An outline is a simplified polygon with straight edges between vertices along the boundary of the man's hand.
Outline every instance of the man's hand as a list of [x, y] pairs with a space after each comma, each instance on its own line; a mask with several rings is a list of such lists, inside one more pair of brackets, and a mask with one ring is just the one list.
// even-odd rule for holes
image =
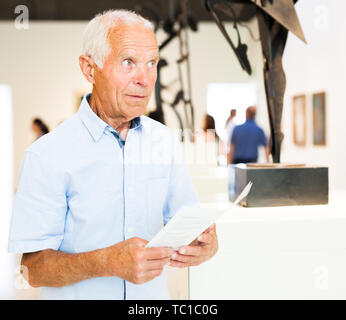
[[216, 231], [216, 225], [214, 224], [207, 229], [196, 239], [187, 246], [184, 246], [179, 249], [171, 259], [169, 265], [173, 267], [184, 268], [184, 267], [201, 265], [200, 264], [205, 261], [211, 258], [215, 255], [218, 249], [218, 243]]
[[133, 283], [138, 284], [146, 282], [151, 280], [162, 273], [164, 265], [168, 263], [174, 251], [172, 248], [144, 248], [148, 241], [136, 237], [118, 243], [109, 247], [86, 252], [72, 254], [50, 249], [29, 253], [24, 253], [22, 259], [22, 263], [27, 269], [27, 280], [31, 286], [36, 287], [46, 286], [51, 287], [60, 287], [68, 285], [91, 278], [100, 277], [117, 276]]
[[105, 253], [106, 259], [106, 268], [107, 272], [106, 276], [114, 275], [131, 282], [135, 284], [141, 284], [149, 281], [161, 274], [165, 265], [169, 263], [170, 257], [174, 254], [174, 250], [171, 248], [162, 247], [158, 248], [146, 248], [147, 241], [138, 237], [134, 237], [107, 248]]

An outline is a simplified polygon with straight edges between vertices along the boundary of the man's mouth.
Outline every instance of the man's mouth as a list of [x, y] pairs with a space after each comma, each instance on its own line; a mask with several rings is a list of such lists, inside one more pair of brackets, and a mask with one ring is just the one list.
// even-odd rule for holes
[[143, 99], [147, 96], [143, 95], [134, 95], [131, 94], [127, 95], [128, 97], [136, 99]]

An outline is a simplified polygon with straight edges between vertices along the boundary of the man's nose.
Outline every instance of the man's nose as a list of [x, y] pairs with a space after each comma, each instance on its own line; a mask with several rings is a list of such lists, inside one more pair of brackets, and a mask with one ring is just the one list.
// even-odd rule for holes
[[139, 85], [145, 87], [148, 85], [149, 81], [149, 72], [143, 67], [141, 67], [136, 70], [135, 83], [137, 85]]

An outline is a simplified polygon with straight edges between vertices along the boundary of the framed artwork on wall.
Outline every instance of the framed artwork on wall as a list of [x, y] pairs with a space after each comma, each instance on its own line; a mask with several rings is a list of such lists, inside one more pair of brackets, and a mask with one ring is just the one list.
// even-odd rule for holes
[[313, 94], [312, 98], [313, 118], [313, 143], [314, 145], [325, 146], [326, 144], [326, 105], [325, 107], [326, 96], [325, 92], [319, 92], [321, 93], [317, 93]]
[[293, 140], [296, 145], [301, 146], [305, 146], [306, 144], [306, 95], [298, 95], [293, 97]]

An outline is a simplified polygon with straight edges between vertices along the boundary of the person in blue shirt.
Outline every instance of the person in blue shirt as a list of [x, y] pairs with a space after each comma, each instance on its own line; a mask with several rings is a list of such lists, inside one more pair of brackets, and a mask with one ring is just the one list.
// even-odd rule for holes
[[20, 168], [19, 183], [15, 199], [9, 238], [8, 251], [16, 253], [23, 253], [21, 265], [25, 268], [29, 285], [41, 288], [41, 299], [170, 299], [163, 266], [184, 267], [198, 265], [215, 255], [218, 245], [215, 225], [211, 226], [189, 245], [182, 247], [177, 251], [167, 247], [145, 248], [146, 244], [174, 215], [181, 206], [196, 205], [198, 200], [185, 165], [179, 143], [172, 130], [160, 123], [143, 115], [155, 85], [159, 57], [157, 41], [150, 22], [134, 13], [123, 10], [114, 10], [96, 16], [86, 27], [83, 43], [83, 53], [78, 59], [84, 77], [92, 84], [92, 92], [83, 98], [78, 112], [49, 133], [36, 140], [26, 151]]
[[261, 146], [265, 147], [266, 160], [269, 162], [269, 150], [267, 146], [267, 141], [263, 130], [257, 125], [255, 121], [256, 111], [256, 107], [251, 106], [246, 109], [246, 121], [244, 124], [236, 126], [234, 129], [231, 137], [230, 150], [228, 158], [228, 164], [231, 164], [257, 162], [258, 158], [258, 148]]

